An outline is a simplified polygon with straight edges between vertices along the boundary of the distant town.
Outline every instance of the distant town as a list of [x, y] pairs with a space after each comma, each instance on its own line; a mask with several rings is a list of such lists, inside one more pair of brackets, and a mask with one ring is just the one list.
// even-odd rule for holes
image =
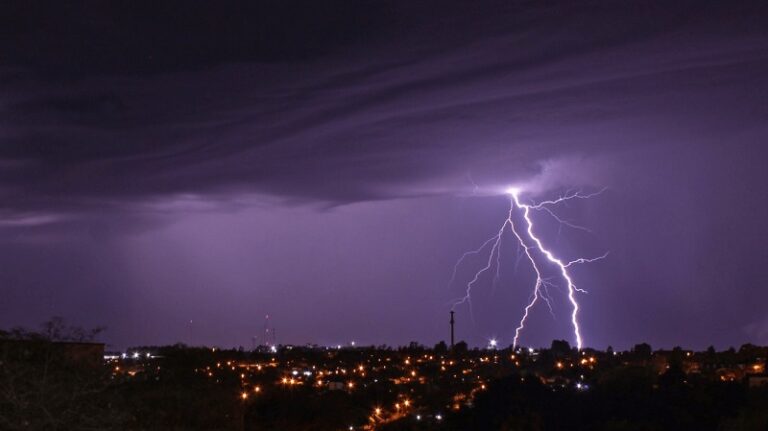
[[104, 352], [104, 345], [78, 337], [60, 337], [60, 341], [37, 333], [4, 331], [0, 344], [1, 376], [0, 429], [114, 429], [321, 430], [617, 429], [758, 429], [768, 422], [768, 376], [765, 371], [768, 348], [747, 344], [737, 349], [694, 351], [682, 348], [655, 350], [644, 342], [627, 351], [575, 349], [565, 341], [555, 339], [547, 349], [500, 347], [493, 342], [486, 347], [470, 349], [465, 342], [424, 346], [415, 342], [403, 347], [262, 345], [250, 350], [178, 345], [135, 347], [122, 352]]

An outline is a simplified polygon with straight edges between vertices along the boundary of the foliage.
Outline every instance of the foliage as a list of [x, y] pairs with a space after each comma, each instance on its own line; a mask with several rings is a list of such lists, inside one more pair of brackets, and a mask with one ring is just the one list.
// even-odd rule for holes
[[95, 367], [72, 361], [54, 340], [81, 340], [96, 332], [82, 330], [64, 325], [59, 318], [45, 324], [43, 332], [33, 332], [18, 328], [3, 332], [0, 342], [0, 430], [49, 430], [124, 429], [128, 419], [111, 389], [110, 381], [102, 367]]

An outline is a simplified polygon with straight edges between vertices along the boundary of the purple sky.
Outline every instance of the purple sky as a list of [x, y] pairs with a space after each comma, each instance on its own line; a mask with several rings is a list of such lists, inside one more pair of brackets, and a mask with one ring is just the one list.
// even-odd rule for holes
[[[611, 252], [606, 260], [572, 269], [575, 280], [590, 293], [579, 297], [586, 346], [626, 348], [644, 340], [655, 346], [724, 347], [749, 342], [768, 344], [768, 82], [768, 9], [764, 2], [633, 1], [457, 3], [335, 0], [311, 7], [296, 1], [234, 4], [131, 2], [74, 5], [23, 2], [0, 5], [0, 327], [34, 326], [54, 315], [78, 325], [107, 325], [103, 339], [114, 346], [178, 342], [250, 347], [252, 335], [261, 335], [265, 314], [270, 314], [282, 343], [434, 343], [447, 337], [448, 310], [482, 260], [468, 260], [448, 286], [455, 259], [493, 235], [505, 218], [509, 199], [498, 191], [523, 183], [527, 200], [554, 198], [570, 188], [592, 191], [607, 187], [603, 195], [559, 208], [559, 215], [592, 231], [560, 229], [546, 213], [534, 213], [541, 238], [565, 260]], [[508, 237], [502, 279], [495, 289], [488, 278], [475, 285], [473, 325], [466, 306], [457, 307], [458, 337], [479, 345], [492, 336], [509, 345], [534, 280], [524, 263], [515, 270], [515, 245]], [[542, 305], [536, 308], [521, 343], [547, 346], [552, 338], [572, 339], [564, 295], [555, 292], [555, 320]]]

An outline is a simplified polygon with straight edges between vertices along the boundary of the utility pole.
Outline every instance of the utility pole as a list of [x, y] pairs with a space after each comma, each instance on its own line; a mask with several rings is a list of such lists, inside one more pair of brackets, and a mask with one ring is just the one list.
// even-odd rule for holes
[[454, 316], [454, 312], [452, 309], [450, 312], [450, 324], [451, 330], [450, 345], [452, 351], [454, 348], [454, 322], [455, 324]]

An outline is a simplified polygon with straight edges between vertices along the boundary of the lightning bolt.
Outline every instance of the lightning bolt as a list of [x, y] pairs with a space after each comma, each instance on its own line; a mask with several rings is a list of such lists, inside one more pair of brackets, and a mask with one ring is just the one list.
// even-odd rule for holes
[[454, 302], [451, 309], [454, 310], [456, 306], [465, 303], [469, 304], [470, 317], [474, 323], [474, 316], [471, 301], [471, 291], [473, 286], [479, 279], [482, 274], [490, 269], [493, 264], [494, 255], [498, 253], [504, 230], [507, 224], [506, 220], [502, 225], [497, 234], [485, 241], [481, 247], [466, 253], [462, 256], [454, 267], [453, 275], [451, 282], [454, 279], [459, 265], [468, 255], [480, 253], [488, 244], [493, 243], [492, 247], [485, 266], [475, 273], [474, 277], [467, 283], [466, 288], [465, 295]]
[[[519, 338], [532, 309], [540, 299], [545, 302], [550, 312], [554, 316], [549, 287], [556, 286], [542, 275], [542, 271], [537, 261], [537, 255], [543, 256], [548, 262], [556, 267], [567, 288], [567, 297], [571, 307], [571, 322], [576, 345], [579, 350], [584, 346], [578, 319], [579, 305], [576, 299], [576, 293], [586, 293], [586, 291], [576, 286], [568, 270], [572, 265], [596, 262], [607, 257], [608, 253], [592, 258], [579, 258], [569, 261], [563, 261], [543, 245], [542, 240], [534, 233], [534, 225], [531, 215], [532, 210], [543, 210], [562, 225], [583, 230], [587, 229], [571, 223], [557, 216], [550, 207], [565, 203], [574, 199], [588, 199], [602, 193], [605, 189], [589, 194], [578, 192], [567, 192], [556, 199], [528, 204], [521, 202], [518, 189], [508, 189], [508, 193], [511, 197], [509, 210], [506, 218], [495, 235], [484, 242], [479, 248], [464, 253], [454, 266], [450, 284], [455, 280], [459, 266], [468, 256], [480, 254], [491, 245], [486, 263], [465, 286], [465, 296], [453, 301], [452, 310], [464, 303], [468, 304], [471, 316], [474, 321], [471, 299], [472, 289], [484, 273], [490, 270], [495, 265], [494, 285], [498, 281], [501, 262], [500, 246], [507, 225], [522, 249], [536, 275], [536, 280], [529, 301], [524, 308], [523, 314], [515, 331], [513, 346], [517, 346]], [[516, 226], [513, 216], [516, 209], [522, 211], [523, 227]]]

